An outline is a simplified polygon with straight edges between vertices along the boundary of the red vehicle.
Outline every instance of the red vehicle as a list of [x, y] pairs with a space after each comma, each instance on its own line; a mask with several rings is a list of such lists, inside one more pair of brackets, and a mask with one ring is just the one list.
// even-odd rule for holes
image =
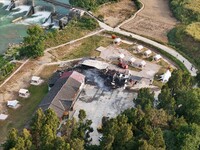
[[128, 65], [124, 62], [122, 61], [120, 62], [119, 62], [118, 66], [124, 69], [128, 69]]

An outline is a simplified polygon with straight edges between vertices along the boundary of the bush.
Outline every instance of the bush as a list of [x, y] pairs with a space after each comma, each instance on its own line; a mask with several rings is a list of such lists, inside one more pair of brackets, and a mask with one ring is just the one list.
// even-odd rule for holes
[[134, 2], [137, 9], [140, 10], [138, 9], [142, 8], [142, 3], [138, 0], [133, 0], [133, 2]]

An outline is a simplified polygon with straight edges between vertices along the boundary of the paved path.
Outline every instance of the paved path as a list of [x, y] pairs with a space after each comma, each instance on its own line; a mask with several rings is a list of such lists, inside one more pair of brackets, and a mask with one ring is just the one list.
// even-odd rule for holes
[[[146, 43], [154, 46], [161, 49], [166, 52], [175, 57], [185, 65], [185, 66], [191, 74], [192, 76], [196, 76], [197, 70], [192, 63], [191, 63], [185, 58], [174, 49], [166, 46], [154, 41], [149, 39], [136, 34], [134, 34], [130, 32], [125, 31], [121, 29], [120, 30], [120, 26], [127, 22], [127, 20], [125, 21], [115, 28], [113, 28], [104, 23], [99, 20], [94, 16], [91, 13], [87, 12], [86, 13], [92, 17], [97, 20], [101, 28], [102, 28], [108, 31], [112, 31], [126, 36], [130, 36], [135, 39], [142, 41]], [[141, 11], [141, 9], [145, 8], [144, 7], [144, 3], [143, 6], [137, 13]], [[130, 19], [132, 19], [136, 16], [134, 16]], [[130, 21], [129, 18], [128, 21]]]

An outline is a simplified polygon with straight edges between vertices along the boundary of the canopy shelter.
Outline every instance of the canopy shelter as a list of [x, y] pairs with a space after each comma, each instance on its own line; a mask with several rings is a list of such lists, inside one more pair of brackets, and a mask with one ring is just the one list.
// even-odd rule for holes
[[0, 114], [0, 120], [4, 120], [7, 119], [8, 115], [2, 114]]
[[141, 68], [145, 67], [146, 63], [144, 60], [140, 60], [138, 59], [134, 61], [133, 66]]
[[148, 50], [144, 52], [144, 54], [147, 58], [148, 57], [151, 55], [152, 51], [150, 50]]
[[141, 52], [142, 51], [144, 47], [141, 45], [137, 45], [135, 49], [137, 52]]
[[162, 58], [161, 55], [158, 54], [153, 57], [154, 61], [158, 61]]
[[26, 89], [20, 89], [19, 92], [19, 96], [25, 98], [29, 97], [30, 94], [28, 90]]
[[125, 56], [123, 53], [120, 53], [119, 56], [119, 58], [123, 59]]
[[7, 102], [7, 106], [11, 108], [16, 108], [18, 103], [20, 102], [16, 100], [12, 100]]
[[164, 83], [168, 82], [168, 81], [171, 76], [171, 73], [168, 69], [165, 74], [164, 72], [164, 74], [159, 77], [161, 77], [161, 81]]
[[113, 42], [115, 44], [120, 44], [121, 40], [121, 38], [115, 38]]
[[42, 81], [40, 77], [36, 76], [32, 76], [31, 81], [31, 85], [39, 85]]
[[137, 60], [133, 57], [132, 57], [129, 59], [129, 62], [131, 65]]

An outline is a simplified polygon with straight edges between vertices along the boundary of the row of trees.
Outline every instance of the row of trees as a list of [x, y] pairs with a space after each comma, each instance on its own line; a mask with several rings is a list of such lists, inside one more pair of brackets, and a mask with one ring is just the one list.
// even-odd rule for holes
[[85, 119], [86, 115], [84, 111], [80, 109], [79, 116], [79, 120], [81, 121], [77, 122], [75, 119], [69, 120], [67, 121], [65, 125], [61, 126], [61, 135], [59, 136], [58, 137], [57, 132], [59, 125], [59, 121], [55, 113], [55, 112], [50, 109], [44, 112], [40, 109], [39, 108], [33, 117], [27, 130], [26, 128], [21, 132], [20, 132], [15, 129], [10, 130], [8, 136], [7, 141], [3, 144], [3, 148], [6, 150], [35, 150], [33, 149], [40, 150], [83, 150], [86, 146], [90, 139], [89, 134], [89, 133], [93, 131], [93, 129], [89, 126], [92, 124], [91, 120], [87, 120]]
[[154, 93], [146, 88], [140, 89], [138, 94], [138, 98], [134, 101], [137, 107], [126, 110], [121, 114], [115, 118], [103, 122], [103, 139], [99, 148], [108, 150], [113, 149], [121, 149], [119, 150], [128, 149], [148, 149], [152, 150], [157, 149], [163, 149], [174, 150], [179, 149], [186, 150], [198, 150], [200, 146], [200, 89], [198, 88], [193, 88], [193, 80], [189, 74], [177, 70], [173, 72], [172, 76], [169, 81], [162, 89], [157, 101], [154, 100]]

